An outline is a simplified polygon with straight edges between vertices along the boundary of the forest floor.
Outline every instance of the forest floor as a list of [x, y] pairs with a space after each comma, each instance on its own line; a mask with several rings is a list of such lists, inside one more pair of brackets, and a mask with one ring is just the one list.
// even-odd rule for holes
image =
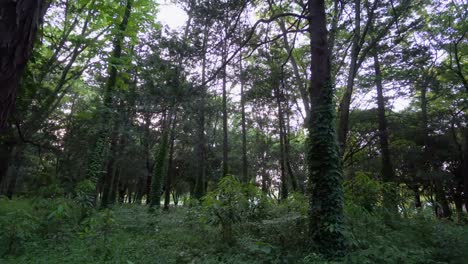
[[436, 220], [428, 212], [394, 220], [385, 219], [376, 213], [369, 213], [357, 208], [347, 208], [347, 216], [349, 253], [346, 258], [333, 262], [327, 262], [307, 246], [306, 219], [301, 208], [292, 203], [274, 208], [261, 220], [241, 222], [233, 226], [233, 239], [228, 243], [223, 237], [219, 226], [210, 225], [202, 207], [188, 207], [172, 208], [167, 212], [163, 211], [149, 212], [147, 207], [138, 205], [119, 205], [110, 210], [93, 211], [91, 216], [79, 220], [79, 211], [64, 199], [51, 199], [31, 202], [31, 200], [21, 199], [10, 201], [0, 198], [0, 243], [1, 248], [0, 263], [122, 263], [126, 264], [137, 263], [422, 263], [468, 263], [468, 226], [452, 222]]

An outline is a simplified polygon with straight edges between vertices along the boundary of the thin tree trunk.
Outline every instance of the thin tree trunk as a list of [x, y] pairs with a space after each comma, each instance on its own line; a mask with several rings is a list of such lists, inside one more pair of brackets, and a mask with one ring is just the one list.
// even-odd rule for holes
[[153, 163], [150, 158], [150, 132], [151, 116], [148, 112], [144, 116], [145, 125], [144, 128], [144, 149], [146, 160], [145, 164], [146, 166], [147, 173], [146, 178], [146, 182], [144, 194], [146, 195], [146, 204], [150, 204], [150, 199], [151, 183], [153, 172]]
[[[463, 164], [462, 173], [464, 189], [464, 196], [463, 198], [465, 206], [466, 211], [468, 212], [468, 127], [465, 127], [464, 132], [464, 137]], [[467, 122], [468, 120], [468, 115], [465, 115], [466, 119]]]
[[226, 70], [227, 66], [226, 64], [227, 50], [227, 44], [225, 39], [223, 42], [223, 48], [222, 61], [223, 65], [222, 78], [222, 102], [223, 124], [223, 176], [227, 176], [229, 168], [228, 165], [228, 147], [229, 149], [228, 140], [228, 124], [227, 101], [226, 81], [227, 74]]
[[[283, 125], [287, 126], [284, 129], [284, 143], [285, 161], [286, 167], [289, 177], [291, 181], [291, 185], [294, 192], [298, 191], [299, 190], [298, 185], [298, 181], [296, 176], [293, 171], [291, 163], [290, 152], [290, 142], [289, 138], [290, 132], [290, 113], [289, 115], [290, 109], [286, 109], [286, 123]], [[287, 106], [288, 108], [288, 104], [286, 104]]]
[[169, 208], [170, 199], [172, 188], [172, 184], [175, 172], [174, 167], [173, 169], [174, 148], [175, 135], [176, 121], [176, 113], [174, 113], [174, 116], [172, 121], [172, 125], [170, 133], [170, 138], [169, 157], [168, 166], [165, 187], [165, 193], [164, 210], [168, 210]]
[[284, 132], [284, 119], [282, 106], [281, 102], [281, 98], [279, 84], [275, 84], [274, 91], [274, 95], [276, 99], [277, 105], [277, 110], [278, 108], [277, 114], [279, 123], [278, 125], [279, 129], [280, 151], [280, 175], [281, 185], [280, 200], [286, 200], [288, 196], [288, 186], [286, 174], [285, 161], [285, 154], [284, 137], [285, 139]]
[[101, 202], [101, 208], [107, 208], [108, 204], [109, 204], [112, 187], [115, 176], [116, 166], [117, 145], [118, 135], [114, 132], [112, 136], [111, 137], [110, 147], [108, 156], [107, 167], [106, 171], [103, 176], [103, 183], [102, 192], [103, 194]]
[[341, 157], [343, 157], [346, 149], [346, 143], [349, 126], [349, 114], [352, 94], [354, 86], [354, 82], [358, 67], [357, 63], [360, 49], [360, 45], [359, 44], [361, 36], [361, 24], [361, 0], [355, 0], [354, 2], [355, 8], [354, 12], [355, 16], [354, 21], [355, 26], [354, 28], [350, 59], [350, 63], [347, 80], [345, 92], [340, 103], [339, 112], [340, 116], [338, 126], [338, 139], [340, 150]]
[[243, 70], [242, 63], [242, 52], [240, 52], [239, 59], [239, 70], [241, 101], [241, 119], [242, 141], [242, 178], [244, 182], [249, 182], [248, 170], [247, 149], [246, 121], [245, 108], [244, 82]]
[[[381, 171], [382, 177], [384, 182], [395, 182], [395, 175], [392, 162], [391, 161], [391, 156], [389, 147], [388, 136], [387, 122], [385, 112], [385, 100], [383, 94], [382, 76], [381, 71], [380, 64], [377, 52], [374, 52], [373, 57], [374, 61], [375, 81], [377, 92], [378, 117], [379, 129], [379, 138], [381, 153]], [[396, 212], [397, 210], [396, 198], [397, 195], [396, 190], [388, 190], [388, 193], [385, 193], [384, 198], [384, 205], [388, 208], [392, 208], [392, 211]]]
[[[290, 62], [293, 69], [294, 76], [299, 89], [305, 112], [305, 123], [307, 124], [309, 118], [310, 112], [310, 101], [309, 96], [307, 93], [306, 82], [302, 79], [302, 75], [300, 74], [298, 65], [295, 56], [291, 54], [290, 58]], [[284, 22], [281, 18], [280, 20], [279, 18], [278, 23], [283, 34], [283, 43], [285, 48], [288, 53], [291, 52], [292, 48], [290, 43], [289, 42], [287, 34], [287, 30]]]
[[205, 26], [204, 33], [203, 45], [202, 50], [203, 54], [202, 63], [202, 79], [201, 81], [202, 85], [200, 88], [201, 92], [198, 104], [198, 111], [199, 109], [198, 118], [198, 134], [196, 148], [197, 161], [196, 168], [196, 180], [194, 190], [194, 197], [197, 199], [201, 199], [205, 193], [206, 187], [205, 189], [206, 175], [205, 160], [206, 156], [205, 149], [206, 148], [205, 143], [205, 111], [206, 83], [205, 85], [206, 77], [206, 52], [208, 37], [208, 26]]

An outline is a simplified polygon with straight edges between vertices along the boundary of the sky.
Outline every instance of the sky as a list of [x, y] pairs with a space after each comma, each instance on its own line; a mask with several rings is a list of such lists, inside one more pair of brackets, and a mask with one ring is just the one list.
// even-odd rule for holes
[[157, 16], [156, 20], [160, 22], [164, 25], [166, 25], [172, 29], [175, 29], [183, 27], [186, 22], [188, 18], [186, 13], [180, 8], [171, 1], [165, 0], [159, 0], [159, 12]]
[[[172, 29], [178, 29], [182, 28], [185, 24], [188, 18], [187, 14], [180, 8], [175, 4], [176, 0], [158, 0], [159, 6], [159, 12], [156, 18], [156, 20], [160, 22], [165, 26], [167, 26]], [[375, 92], [373, 91], [365, 95], [361, 100], [354, 100], [356, 101], [360, 101], [360, 105], [356, 106], [359, 108], [372, 108], [376, 107], [375, 100], [373, 99], [375, 96]], [[400, 111], [405, 109], [409, 105], [410, 101], [408, 98], [402, 97], [398, 97], [390, 102], [392, 106], [394, 111]]]

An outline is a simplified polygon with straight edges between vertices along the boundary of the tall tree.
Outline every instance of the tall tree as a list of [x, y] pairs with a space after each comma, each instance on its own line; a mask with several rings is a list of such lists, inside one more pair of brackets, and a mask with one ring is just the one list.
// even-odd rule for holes
[[[96, 141], [87, 170], [87, 178], [94, 180], [100, 179], [100, 174], [101, 168], [105, 160], [105, 155], [108, 143], [108, 139], [110, 132], [114, 125], [114, 118], [112, 110], [114, 106], [114, 95], [116, 88], [118, 76], [118, 66], [121, 62], [123, 44], [133, 5], [134, 0], [127, 0], [122, 19], [117, 28], [115, 37], [113, 41], [113, 49], [109, 64], [109, 74], [104, 89], [103, 107], [99, 121], [101, 126], [97, 136]], [[112, 169], [106, 172], [102, 181], [105, 187], [112, 184]], [[108, 199], [102, 201], [102, 206], [106, 207], [108, 203]], [[105, 192], [111, 190], [106, 187]]]
[[309, 136], [307, 144], [310, 202], [309, 220], [310, 224], [309, 228], [311, 237], [319, 252], [329, 256], [336, 256], [343, 255], [345, 251], [343, 208], [342, 172], [337, 142], [335, 137], [333, 92], [330, 63], [330, 55], [327, 37], [327, 22], [325, 12], [325, 0], [308, 0], [308, 31], [310, 35], [311, 63], [310, 69], [312, 74], [309, 89], [309, 94], [311, 101], [311, 109], [309, 125]]
[[[383, 93], [382, 75], [379, 57], [376, 51], [374, 51], [373, 58], [374, 62], [375, 82], [377, 93], [378, 116], [379, 134], [379, 139], [381, 151], [381, 174], [384, 182], [395, 182], [395, 175], [392, 163], [391, 158], [388, 135], [387, 122], [385, 110], [385, 101]], [[388, 194], [386, 192], [384, 204], [389, 208], [393, 208], [396, 213], [396, 190], [388, 190]]]

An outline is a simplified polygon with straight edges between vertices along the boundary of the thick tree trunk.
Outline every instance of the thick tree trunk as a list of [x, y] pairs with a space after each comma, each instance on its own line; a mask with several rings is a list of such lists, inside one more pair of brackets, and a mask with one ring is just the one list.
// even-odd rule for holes
[[312, 73], [309, 89], [311, 104], [311, 109], [309, 129], [309, 139], [307, 144], [310, 202], [309, 218], [310, 222], [309, 230], [311, 237], [319, 252], [329, 257], [343, 255], [345, 251], [345, 238], [343, 232], [344, 227], [343, 210], [343, 194], [342, 183], [343, 179], [338, 147], [336, 140], [333, 95], [330, 64], [330, 55], [327, 40], [327, 31], [324, 0], [308, 0], [308, 19], [310, 38], [310, 44], [312, 59], [310, 68]]
[[0, 130], [5, 127], [10, 114], [14, 106], [19, 85], [22, 75], [31, 53], [36, 36], [37, 31], [41, 24], [45, 13], [50, 3], [44, 0], [4, 0], [0, 5], [0, 82], [2, 85], [0, 87]]

